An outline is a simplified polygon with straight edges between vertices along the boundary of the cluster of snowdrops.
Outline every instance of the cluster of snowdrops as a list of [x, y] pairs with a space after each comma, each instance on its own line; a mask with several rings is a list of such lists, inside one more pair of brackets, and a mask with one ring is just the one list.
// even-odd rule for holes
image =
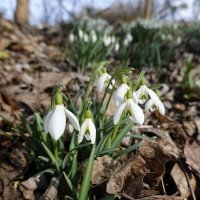
[[[121, 83], [117, 87], [114, 93], [112, 98], [114, 99], [116, 106], [116, 112], [114, 113], [113, 122], [116, 126], [124, 116], [127, 116], [136, 124], [142, 125], [144, 122], [144, 113], [140, 105], [145, 104], [144, 108], [145, 112], [159, 110], [160, 114], [163, 115], [165, 114], [165, 108], [158, 95], [158, 91], [151, 90], [145, 83], [145, 79], [143, 77], [138, 88], [133, 84], [131, 85], [127, 77], [123, 75], [121, 78]], [[87, 109], [85, 113], [85, 118], [80, 126], [79, 121], [75, 115], [63, 105], [63, 96], [59, 91], [55, 95], [55, 106], [47, 115], [44, 121], [44, 130], [49, 133], [54, 140], [58, 140], [63, 134], [65, 130], [66, 124], [66, 118], [68, 118], [73, 128], [78, 131], [78, 143], [80, 144], [83, 140], [84, 136], [87, 141], [91, 141], [92, 144], [94, 144], [96, 140], [96, 129], [95, 125], [93, 121], [92, 110]], [[107, 87], [111, 90], [115, 87], [116, 83], [115, 79], [110, 79], [113, 77], [107, 73], [106, 68], [103, 68], [98, 71], [98, 74], [95, 80], [95, 85], [98, 93], [104, 93]]]

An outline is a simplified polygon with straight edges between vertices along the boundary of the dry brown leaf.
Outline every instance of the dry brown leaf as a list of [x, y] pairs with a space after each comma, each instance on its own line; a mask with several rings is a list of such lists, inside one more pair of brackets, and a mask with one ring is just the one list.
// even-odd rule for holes
[[[175, 182], [178, 189], [182, 197], [186, 198], [187, 199], [191, 194], [191, 190], [192, 189], [194, 191], [196, 187], [196, 180], [192, 174], [189, 178], [189, 176], [187, 176], [188, 178], [189, 179], [187, 180], [185, 173], [188, 173], [186, 172], [184, 173], [180, 168], [178, 164], [175, 164], [171, 172], [171, 175], [174, 180], [174, 182]], [[189, 181], [190, 185], [188, 184], [188, 180]], [[190, 186], [191, 186], [191, 188], [190, 190]]]
[[92, 175], [92, 184], [96, 184], [94, 185], [100, 184], [106, 180], [106, 179], [110, 178], [112, 174], [116, 171], [116, 169], [120, 167], [120, 163], [117, 161], [106, 155], [102, 157], [96, 157], [98, 158], [94, 161], [94, 165]]
[[195, 141], [194, 140], [191, 144], [187, 139], [184, 150], [184, 154], [186, 159], [187, 164], [191, 166], [193, 169], [197, 171], [199, 176], [200, 176], [200, 158], [199, 154], [200, 150], [200, 144]]
[[157, 143], [156, 142], [152, 142], [145, 140], [144, 140], [141, 145], [139, 149], [139, 153], [145, 161], [146, 163], [146, 168], [150, 171], [146, 174], [145, 179], [145, 183], [146, 183], [152, 188], [157, 187], [160, 182], [161, 181], [165, 171], [165, 163], [170, 160], [170, 161], [175, 160], [175, 157], [171, 154], [166, 151], [165, 150], [164, 148]]
[[133, 180], [138, 181], [137, 178], [138, 177], [144, 176], [147, 172], [146, 168], [145, 167], [146, 162], [145, 161], [141, 156], [134, 156], [128, 160], [112, 175], [107, 184], [106, 191], [110, 194], [116, 194], [120, 193], [125, 186], [125, 184], [128, 179], [128, 178], [132, 178]]
[[173, 196], [161, 195], [154, 195], [156, 196], [152, 196], [138, 199], [133, 199], [136, 200], [187, 200], [185, 198], [172, 195]]
[[171, 138], [168, 131], [163, 130], [158, 128], [154, 128], [151, 126], [142, 126], [138, 128], [141, 133], [152, 133], [159, 137], [155, 140], [168, 152], [176, 157], [179, 157], [181, 153], [181, 151], [176, 145]]

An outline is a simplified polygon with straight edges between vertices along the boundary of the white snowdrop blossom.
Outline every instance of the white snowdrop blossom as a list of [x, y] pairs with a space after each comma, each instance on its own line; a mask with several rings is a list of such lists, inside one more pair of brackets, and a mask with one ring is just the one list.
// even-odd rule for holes
[[113, 122], [114, 120], [114, 125], [116, 125], [119, 121], [121, 117], [122, 114], [125, 113], [125, 115], [129, 116], [132, 121], [141, 125], [144, 123], [144, 114], [141, 108], [134, 102], [132, 92], [130, 89], [128, 92], [127, 99], [124, 100], [118, 107], [114, 116]]
[[69, 41], [72, 42], [74, 42], [75, 38], [73, 33], [70, 33], [69, 37]]
[[62, 96], [63, 95], [59, 94], [57, 96], [56, 104], [53, 110], [48, 113], [44, 121], [44, 131], [50, 133], [51, 137], [55, 140], [57, 140], [61, 137], [64, 132], [66, 125], [66, 118], [68, 118], [73, 127], [78, 131], [80, 131], [80, 126], [78, 120], [74, 114], [64, 107], [63, 103]]
[[82, 39], [84, 34], [83, 33], [82, 29], [79, 29], [78, 32], [79, 38]]
[[116, 105], [117, 106], [124, 101], [125, 96], [127, 92], [130, 88], [126, 83], [122, 83], [117, 89], [114, 94], [114, 97], [113, 95]]
[[93, 30], [92, 29], [91, 34], [92, 41], [94, 44], [97, 40], [97, 36], [95, 31]]
[[103, 40], [104, 44], [106, 47], [110, 45], [112, 41], [111, 42], [111, 37], [106, 35], [104, 35]]
[[120, 48], [118, 41], [115, 45], [115, 48], [114, 48], [116, 52], [119, 50], [119, 46]]
[[87, 141], [91, 141], [92, 144], [94, 144], [96, 140], [96, 128], [91, 118], [92, 116], [91, 112], [89, 109], [86, 113], [85, 119], [81, 125], [80, 131], [78, 135], [78, 143], [81, 143], [83, 139], [84, 136]]
[[149, 99], [145, 106], [145, 111], [149, 111], [147, 110], [154, 111], [156, 109], [158, 109], [161, 115], [164, 115], [165, 113], [165, 108], [163, 104], [155, 92], [147, 87], [146, 85], [142, 85], [136, 92], [137, 95], [139, 100], [139, 103], [142, 104], [146, 102], [148, 98], [148, 94], [150, 97], [150, 101]]
[[[96, 81], [96, 86], [99, 93], [100, 91], [100, 93], [104, 91], [108, 84], [111, 78], [111, 76], [106, 72], [105, 72], [101, 74]], [[109, 86], [109, 89], [112, 89], [114, 84], [115, 84], [115, 81], [114, 78]]]
[[87, 34], [85, 33], [83, 37], [85, 43], [86, 41], [86, 44], [89, 40], [89, 38]]

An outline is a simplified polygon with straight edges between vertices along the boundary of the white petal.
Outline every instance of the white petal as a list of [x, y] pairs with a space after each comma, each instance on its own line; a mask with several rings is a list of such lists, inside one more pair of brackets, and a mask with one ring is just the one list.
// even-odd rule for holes
[[80, 126], [78, 120], [74, 114], [65, 108], [64, 109], [65, 113], [73, 127], [78, 131], [80, 131]]
[[136, 104], [138, 104], [138, 97], [135, 91], [133, 93], [133, 99]]
[[90, 119], [88, 122], [88, 126], [90, 134], [91, 143], [94, 144], [96, 139], [96, 128], [92, 120]]
[[49, 122], [51, 117], [52, 111], [50, 111], [47, 115], [44, 120], [44, 128], [45, 132], [47, 132], [48, 134], [49, 130]]
[[124, 99], [125, 95], [129, 89], [129, 86], [126, 84], [121, 84], [117, 89], [114, 94], [114, 98], [116, 105], [120, 103], [122, 103], [122, 102]]
[[138, 101], [140, 104], [144, 104], [145, 103], [147, 99], [142, 99], [143, 94], [144, 95], [148, 96], [147, 93], [145, 86], [146, 85], [142, 85], [136, 92], [137, 98], [138, 96]]
[[124, 110], [126, 106], [126, 102], [123, 103], [118, 107], [114, 116], [113, 122], [114, 120], [114, 125], [115, 125], [119, 122], [121, 115]]
[[103, 92], [103, 90], [104, 90], [106, 86], [105, 83], [106, 79], [106, 75], [104, 74], [101, 76], [100, 76], [98, 81], [97, 88], [99, 92]]
[[149, 110], [153, 111], [151, 109], [154, 104], [154, 103], [153, 99], [149, 99], [145, 105], [145, 111], [148, 112]]
[[150, 98], [154, 100], [154, 102], [156, 102], [160, 101], [159, 98], [155, 92], [147, 87], [146, 86], [146, 90], [150, 97]]
[[83, 139], [84, 134], [85, 135], [87, 128], [87, 123], [85, 120], [81, 125], [79, 134], [78, 135], [78, 143], [81, 143]]
[[56, 105], [53, 111], [52, 112], [51, 117], [49, 121], [49, 132], [52, 137], [54, 140], [58, 140], [62, 135], [64, 133], [66, 122], [66, 118], [64, 110], [64, 106], [62, 105]]
[[164, 104], [160, 101], [156, 103], [158, 108], [161, 115], [165, 115], [165, 109]]
[[164, 115], [165, 113], [165, 108], [163, 104], [155, 92], [147, 87], [146, 86], [146, 90], [151, 98], [151, 100], [152, 98], [155, 104], [158, 108], [161, 115]]
[[133, 119], [140, 125], [142, 125], [144, 122], [144, 114], [142, 110], [133, 100], [129, 100], [129, 104], [131, 109], [132, 114], [134, 117]]

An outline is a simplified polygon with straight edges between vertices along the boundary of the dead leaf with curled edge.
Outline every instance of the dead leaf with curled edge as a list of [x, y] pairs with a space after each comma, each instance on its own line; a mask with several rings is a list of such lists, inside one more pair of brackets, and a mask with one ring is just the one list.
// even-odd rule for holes
[[184, 154], [186, 159], [186, 163], [190, 166], [195, 170], [197, 171], [199, 176], [200, 176], [200, 158], [199, 154], [200, 150], [200, 144], [195, 141], [194, 141], [190, 144], [188, 140], [187, 139], [184, 150]]
[[[185, 174], [186, 173], [188, 172], [186, 172], [184, 173], [180, 168], [178, 164], [175, 164], [171, 172], [171, 175], [174, 180], [175, 183], [182, 197], [186, 198], [187, 199], [191, 194], [191, 189], [194, 191], [196, 187], [196, 180], [192, 174], [187, 176], [188, 177], [188, 181]], [[188, 183], [189, 180], [190, 186]], [[190, 187], [191, 185], [191, 188]]]
[[165, 172], [165, 164], [167, 161], [171, 161], [175, 160], [175, 157], [171, 154], [167, 152], [164, 148], [157, 143], [156, 142], [152, 142], [145, 140], [144, 140], [141, 145], [138, 151], [139, 153], [145, 161], [146, 163], [146, 168], [150, 171], [146, 174], [145, 179], [145, 183], [146, 183], [152, 188], [156, 188], [162, 179], [163, 176]]
[[[137, 155], [137, 156], [135, 155], [124, 163], [111, 177], [108, 182], [107, 185], [106, 189], [107, 193], [112, 194], [117, 194], [121, 192], [124, 188], [126, 185], [126, 183], [130, 181], [129, 179], [131, 178], [133, 183], [134, 181], [138, 182], [138, 177], [142, 177], [142, 179], [147, 172], [147, 170], [145, 166], [146, 162], [145, 161], [141, 156]], [[140, 191], [143, 187], [143, 185], [141, 189], [140, 187]]]
[[119, 162], [110, 157], [106, 155], [105, 156], [99, 157], [94, 161], [94, 165], [92, 175], [92, 184], [98, 185], [99, 184], [100, 184], [106, 180], [111, 177], [111, 176], [114, 172], [115, 171], [121, 166]]

